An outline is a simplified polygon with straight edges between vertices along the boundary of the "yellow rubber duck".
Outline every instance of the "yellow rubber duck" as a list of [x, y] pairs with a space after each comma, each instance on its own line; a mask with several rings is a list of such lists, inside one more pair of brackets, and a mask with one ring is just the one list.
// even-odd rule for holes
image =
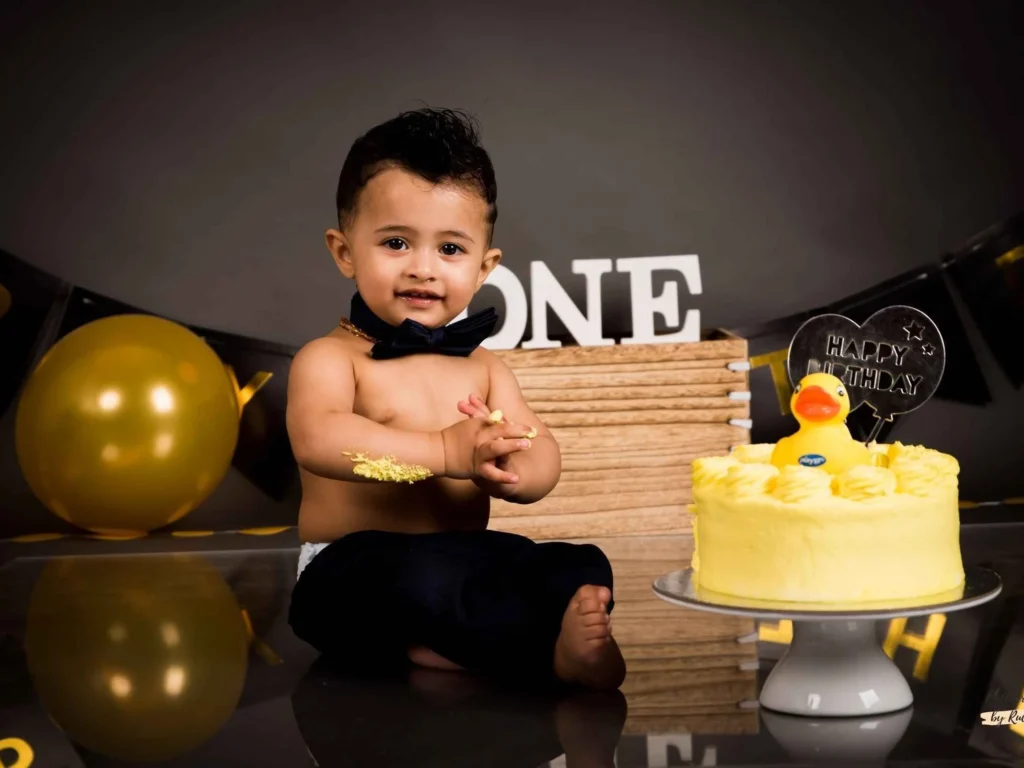
[[853, 439], [845, 423], [846, 418], [850, 411], [850, 399], [845, 386], [836, 376], [817, 372], [804, 377], [795, 389], [790, 402], [791, 410], [801, 427], [792, 435], [779, 440], [772, 454], [771, 463], [780, 468], [787, 465], [800, 465], [820, 468], [832, 474], [840, 474], [855, 465], [872, 463], [870, 453], [865, 445]]

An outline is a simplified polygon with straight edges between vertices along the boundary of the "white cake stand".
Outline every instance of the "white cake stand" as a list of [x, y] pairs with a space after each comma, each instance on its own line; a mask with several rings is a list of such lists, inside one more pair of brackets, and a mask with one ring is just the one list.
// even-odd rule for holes
[[1000, 577], [989, 569], [967, 568], [964, 586], [952, 592], [911, 603], [861, 604], [847, 606], [776, 603], [738, 598], [711, 593], [695, 584], [691, 568], [660, 576], [653, 584], [654, 593], [665, 601], [685, 608], [765, 620], [793, 620], [793, 637], [787, 651], [768, 676], [759, 698], [762, 707], [776, 712], [813, 717], [861, 717], [899, 711], [913, 705], [913, 696], [905, 677], [883, 650], [875, 632], [875, 622], [879, 620], [951, 612], [978, 606], [995, 598], [1002, 589]]

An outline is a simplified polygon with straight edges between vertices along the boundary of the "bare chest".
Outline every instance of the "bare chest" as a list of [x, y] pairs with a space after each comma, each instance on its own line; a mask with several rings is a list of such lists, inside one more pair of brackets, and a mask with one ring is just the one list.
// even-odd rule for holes
[[429, 355], [412, 355], [395, 360], [377, 361], [370, 359], [358, 362], [356, 369], [355, 412], [375, 422], [403, 429], [421, 431], [433, 431], [445, 428], [466, 417], [458, 411], [458, 402], [474, 394], [486, 400], [488, 393], [488, 379], [486, 367], [477, 359]]

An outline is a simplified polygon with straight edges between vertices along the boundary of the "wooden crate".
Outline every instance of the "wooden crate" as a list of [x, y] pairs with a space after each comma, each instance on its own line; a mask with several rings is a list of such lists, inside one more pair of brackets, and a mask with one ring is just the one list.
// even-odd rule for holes
[[566, 347], [538, 350], [508, 350], [497, 352], [518, 378], [524, 397], [558, 440], [563, 458], [561, 481], [548, 497], [530, 506], [493, 501], [491, 528], [518, 533], [537, 539], [568, 539], [603, 536], [682, 533], [690, 530], [686, 506], [691, 500], [690, 461], [701, 455], [725, 454], [733, 445], [749, 443], [749, 389], [746, 340], [716, 332], [704, 341], [683, 344], [619, 345], [604, 347]]

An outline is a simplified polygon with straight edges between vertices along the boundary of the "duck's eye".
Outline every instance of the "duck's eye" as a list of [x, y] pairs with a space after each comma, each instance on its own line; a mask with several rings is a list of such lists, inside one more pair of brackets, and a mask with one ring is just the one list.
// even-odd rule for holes
[[798, 384], [794, 390], [794, 393], [798, 393], [801, 391], [802, 387], [802, 385]]
[[846, 396], [846, 392], [844, 388], [845, 387], [839, 386], [836, 390], [838, 396], [842, 397]]

